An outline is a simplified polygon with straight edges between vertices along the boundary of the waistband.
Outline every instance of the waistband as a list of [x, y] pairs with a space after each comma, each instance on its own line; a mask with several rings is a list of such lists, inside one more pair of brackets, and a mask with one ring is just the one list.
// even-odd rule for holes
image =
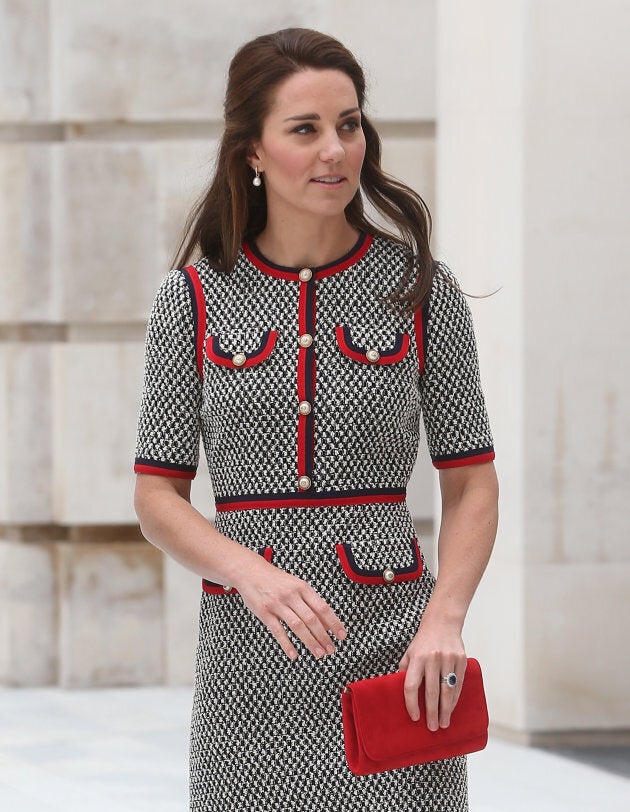
[[276, 493], [233, 495], [215, 498], [216, 512], [259, 509], [304, 508], [384, 503], [400, 503], [406, 501], [406, 488], [373, 488], [332, 491], [319, 491], [299, 493]]

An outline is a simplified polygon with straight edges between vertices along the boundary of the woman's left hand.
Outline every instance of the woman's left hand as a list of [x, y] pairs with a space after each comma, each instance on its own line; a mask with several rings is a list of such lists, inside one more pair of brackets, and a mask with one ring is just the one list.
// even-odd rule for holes
[[[426, 711], [426, 724], [431, 731], [449, 726], [452, 712], [460, 696], [465, 673], [467, 660], [460, 630], [445, 623], [438, 625], [422, 625], [414, 637], [399, 663], [399, 669], [407, 671], [404, 685], [405, 703], [411, 719], [416, 721], [420, 718], [419, 701], [419, 692], [423, 683]], [[451, 687], [441, 680], [450, 673], [455, 673], [457, 680], [456, 687]]]

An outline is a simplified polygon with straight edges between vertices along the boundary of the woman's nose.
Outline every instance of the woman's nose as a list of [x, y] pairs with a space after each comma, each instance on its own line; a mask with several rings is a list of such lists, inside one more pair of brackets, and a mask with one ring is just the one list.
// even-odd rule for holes
[[336, 132], [326, 138], [326, 142], [324, 143], [320, 152], [320, 156], [323, 161], [330, 162], [340, 161], [345, 156], [345, 151], [337, 133]]

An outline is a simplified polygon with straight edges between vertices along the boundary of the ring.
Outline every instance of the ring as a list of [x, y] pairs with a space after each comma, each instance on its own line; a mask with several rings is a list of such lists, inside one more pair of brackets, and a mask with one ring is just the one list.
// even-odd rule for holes
[[456, 675], [453, 671], [446, 675], [446, 676], [441, 678], [441, 682], [448, 686], [450, 688], [454, 688], [457, 684], [458, 680]]

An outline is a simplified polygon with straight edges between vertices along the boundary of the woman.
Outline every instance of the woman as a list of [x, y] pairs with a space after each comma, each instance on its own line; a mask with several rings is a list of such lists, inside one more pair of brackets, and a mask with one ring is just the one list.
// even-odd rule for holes
[[[380, 139], [364, 113], [364, 77], [354, 57], [337, 41], [311, 30], [289, 29], [246, 43], [231, 62], [225, 105], [225, 127], [214, 180], [192, 216], [178, 266], [201, 254], [195, 265], [170, 273], [159, 290], [148, 326], [145, 383], [138, 438], [136, 508], [145, 537], [203, 578], [191, 746], [191, 810], [465, 810], [467, 805], [464, 757], [365, 777], [353, 776], [344, 759], [339, 694], [345, 682], [406, 668], [405, 699], [410, 717], [419, 719], [418, 691], [424, 691], [428, 728], [447, 727], [461, 688], [466, 660], [461, 632], [467, 608], [486, 564], [495, 535], [497, 491], [491, 438], [479, 383], [475, 346], [467, 306], [451, 274], [430, 257], [428, 213], [418, 195], [380, 171]], [[404, 493], [417, 453], [421, 411], [434, 464], [440, 469], [442, 504], [438, 583], [424, 565]], [[209, 464], [216, 502], [215, 527], [189, 504], [190, 482], [196, 471], [200, 434]], [[362, 193], [401, 235], [393, 238], [370, 221], [364, 212]]]

